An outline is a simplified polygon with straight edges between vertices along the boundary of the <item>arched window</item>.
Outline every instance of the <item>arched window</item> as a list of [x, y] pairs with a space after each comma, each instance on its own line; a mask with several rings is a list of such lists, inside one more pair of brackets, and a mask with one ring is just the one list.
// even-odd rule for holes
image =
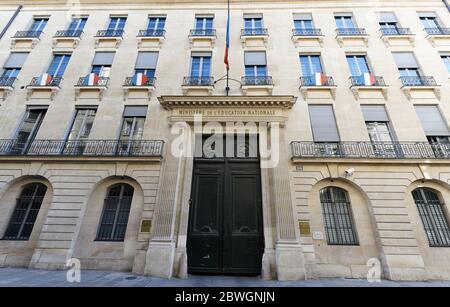
[[30, 236], [46, 192], [47, 188], [43, 183], [31, 183], [24, 187], [17, 201], [16, 205], [3, 239], [10, 240], [28, 240]]
[[98, 231], [96, 240], [101, 241], [123, 241], [125, 236], [132, 200], [134, 190], [133, 187], [127, 184], [116, 184], [109, 188], [104, 204], [104, 206]]
[[328, 245], [358, 245], [358, 243], [349, 201], [345, 190], [337, 187], [328, 187], [320, 190], [320, 199], [324, 216], [324, 223]]
[[439, 198], [438, 193], [428, 188], [417, 188], [412, 193], [413, 197], [418, 209], [429, 243], [431, 247], [450, 247], [450, 230], [449, 223], [444, 210], [444, 205]]

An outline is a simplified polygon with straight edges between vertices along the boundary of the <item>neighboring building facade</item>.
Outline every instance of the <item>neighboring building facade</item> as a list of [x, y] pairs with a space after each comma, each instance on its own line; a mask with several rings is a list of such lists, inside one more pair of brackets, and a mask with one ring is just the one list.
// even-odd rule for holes
[[[226, 1], [132, 1], [107, 0], [61, 1], [54, 0], [4, 1], [0, 5], [0, 26], [6, 30], [0, 41], [0, 63], [3, 67], [0, 85], [0, 201], [0, 266], [63, 269], [71, 258], [80, 259], [82, 268], [127, 271], [161, 277], [187, 277], [187, 273], [249, 274], [282, 280], [327, 277], [365, 278], [377, 276], [378, 260], [382, 277], [397, 280], [450, 279], [450, 96], [450, 15], [442, 0], [415, 1], [231, 1], [228, 96], [224, 60], [227, 14]], [[239, 145], [240, 134], [228, 126], [225, 150], [232, 148], [232, 154], [222, 157], [208, 135], [233, 122], [248, 123], [244, 145]], [[210, 148], [199, 156], [176, 155], [180, 139], [193, 141], [192, 149]], [[273, 145], [269, 159], [263, 153], [267, 142]], [[258, 143], [252, 143], [251, 136], [257, 136]], [[196, 123], [200, 114], [204, 125]]]

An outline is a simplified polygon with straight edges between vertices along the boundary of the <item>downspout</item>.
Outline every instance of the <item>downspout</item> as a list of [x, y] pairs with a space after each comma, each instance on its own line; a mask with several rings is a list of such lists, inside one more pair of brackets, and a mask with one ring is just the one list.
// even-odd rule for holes
[[20, 4], [8, 22], [5, 27], [0, 34], [0, 39], [2, 39], [4, 35], [11, 25], [17, 16], [20, 12], [23, 6], [21, 5]]
[[443, 0], [443, 1], [449, 12], [450, 12], [450, 2], [449, 4], [448, 0]]

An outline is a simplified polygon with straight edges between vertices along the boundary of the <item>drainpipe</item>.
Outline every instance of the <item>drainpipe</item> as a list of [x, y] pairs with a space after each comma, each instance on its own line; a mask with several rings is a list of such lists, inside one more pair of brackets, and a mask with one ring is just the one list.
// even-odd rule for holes
[[2, 39], [4, 35], [11, 25], [12, 23], [15, 19], [21, 10], [23, 6], [21, 5], [20, 4], [8, 22], [5, 27], [0, 34], [0, 39]]
[[449, 12], [450, 12], [450, 2], [449, 4], [448, 0], [443, 0], [443, 1]]

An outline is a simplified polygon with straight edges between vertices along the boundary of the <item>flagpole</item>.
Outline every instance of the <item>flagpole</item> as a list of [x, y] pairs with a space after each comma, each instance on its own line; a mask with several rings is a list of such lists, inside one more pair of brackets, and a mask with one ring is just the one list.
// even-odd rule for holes
[[[229, 36], [230, 18], [230, 0], [227, 0], [227, 19], [228, 17], [227, 24], [227, 28], [228, 34]], [[230, 91], [229, 84], [229, 65], [227, 65], [226, 70], [227, 70], [226, 77], [226, 96], [229, 96], [229, 89]]]

